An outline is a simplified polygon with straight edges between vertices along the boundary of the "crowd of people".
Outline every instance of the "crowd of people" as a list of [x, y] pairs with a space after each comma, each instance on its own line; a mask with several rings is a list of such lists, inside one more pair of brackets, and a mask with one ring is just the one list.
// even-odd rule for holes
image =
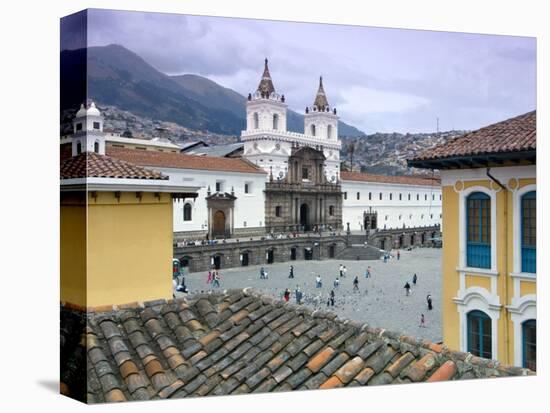
[[[348, 270], [345, 265], [340, 263], [332, 283], [332, 288], [326, 297], [326, 307], [335, 307], [337, 304], [337, 291], [341, 290], [343, 285], [347, 284], [346, 280]], [[296, 304], [301, 305], [304, 301], [304, 293], [298, 284], [293, 291], [288, 287], [283, 290], [280, 297], [286, 302], [290, 302], [293, 296]], [[221, 279], [219, 270], [213, 269], [207, 272], [206, 283], [215, 289], [221, 287]], [[404, 283], [405, 297], [411, 296], [413, 292], [413, 287], [416, 287], [419, 281], [418, 275], [414, 272], [410, 278]], [[351, 289], [352, 293], [360, 293], [360, 282], [359, 275], [355, 274], [351, 282]], [[315, 289], [323, 289], [323, 279], [319, 273], [313, 273]], [[187, 292], [183, 276], [180, 282], [174, 281], [174, 290], [178, 292]], [[369, 264], [365, 269], [364, 276], [365, 280], [373, 279], [374, 270]], [[426, 307], [427, 311], [433, 311], [433, 300], [431, 294], [426, 295]], [[262, 266], [259, 271], [259, 280], [268, 280], [269, 276], [268, 271]], [[294, 265], [290, 265], [288, 269], [288, 279], [294, 279], [296, 274]], [[426, 328], [426, 318], [423, 312], [420, 315], [420, 322], [419, 327]], [[385, 263], [392, 257], [389, 253], [382, 257]], [[398, 249], [395, 255], [396, 260], [400, 260], [401, 255]], [[367, 289], [364, 287], [364, 294], [367, 295]], [[322, 300], [323, 295], [319, 294], [318, 297]]]

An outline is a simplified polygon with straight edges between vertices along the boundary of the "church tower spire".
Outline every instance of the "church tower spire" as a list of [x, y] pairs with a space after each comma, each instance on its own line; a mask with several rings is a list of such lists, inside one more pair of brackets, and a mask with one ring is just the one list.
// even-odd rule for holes
[[275, 89], [271, 77], [268, 66], [268, 60], [269, 59], [265, 58], [264, 71], [260, 82], [256, 91], [260, 93], [262, 98], [269, 98], [273, 92], [275, 94]]
[[317, 108], [317, 111], [324, 111], [329, 108], [329, 106], [323, 86], [323, 81], [322, 76], [320, 76], [319, 85], [315, 100], [313, 106]]
[[335, 108], [331, 108], [328, 102], [324, 88], [322, 75], [321, 77], [320, 75], [318, 88], [312, 108], [306, 107], [304, 122], [304, 130], [306, 135], [320, 137], [333, 141], [338, 139], [338, 119]]

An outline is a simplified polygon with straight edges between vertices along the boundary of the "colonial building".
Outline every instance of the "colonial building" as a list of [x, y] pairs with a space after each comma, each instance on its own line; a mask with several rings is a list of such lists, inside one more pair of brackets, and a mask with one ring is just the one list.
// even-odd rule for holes
[[442, 198], [440, 182], [439, 178], [428, 179], [409, 176], [389, 176], [343, 171], [341, 175], [341, 182], [343, 194], [343, 222], [351, 224], [349, 229], [367, 231], [386, 229], [409, 229], [437, 226], [441, 223], [441, 210]]
[[445, 230], [443, 234], [443, 339], [449, 347], [496, 360], [536, 370], [536, 112], [530, 112], [474, 131], [428, 151], [409, 161], [410, 166], [441, 170], [443, 193], [443, 221]]

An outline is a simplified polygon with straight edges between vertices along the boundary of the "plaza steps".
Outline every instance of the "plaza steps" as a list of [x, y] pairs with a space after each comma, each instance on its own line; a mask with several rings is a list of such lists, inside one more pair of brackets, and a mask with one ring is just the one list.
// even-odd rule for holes
[[377, 248], [369, 245], [359, 244], [352, 244], [339, 253], [336, 257], [336, 259], [349, 260], [377, 260], [381, 258], [383, 253]]

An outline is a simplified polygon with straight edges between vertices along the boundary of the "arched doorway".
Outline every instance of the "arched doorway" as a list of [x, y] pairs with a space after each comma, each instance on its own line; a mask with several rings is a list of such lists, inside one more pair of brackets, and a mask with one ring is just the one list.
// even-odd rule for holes
[[380, 242], [380, 248], [381, 250], [385, 250], [386, 248], [385, 249], [386, 245], [386, 241], [385, 239], [381, 239]]
[[213, 269], [219, 270], [221, 267], [221, 255], [216, 255], [212, 257], [212, 266], [215, 268]]
[[329, 245], [328, 250], [328, 257], [331, 258], [335, 258], [335, 245]]
[[410, 246], [414, 246], [415, 244], [415, 236], [413, 233], [410, 237]]
[[249, 264], [249, 252], [247, 251], [243, 252], [242, 251], [241, 258], [241, 265], [244, 266], [248, 266]]
[[422, 233], [421, 236], [421, 244], [424, 245], [425, 243], [425, 233]]
[[293, 247], [292, 247], [290, 251], [290, 260], [296, 260], [297, 258], [297, 248]]
[[219, 210], [214, 213], [213, 220], [212, 235], [213, 237], [220, 236], [225, 236], [225, 232], [226, 222], [224, 211]]
[[404, 244], [404, 235], [400, 235], [398, 238], [398, 248], [402, 248]]
[[308, 205], [305, 203], [300, 206], [300, 224], [303, 229], [303, 231], [308, 231], [310, 230], [309, 223], [309, 209]]
[[307, 260], [312, 260], [313, 258], [313, 252], [312, 248], [306, 247], [304, 250], [304, 259]]
[[190, 266], [191, 260], [192, 258], [188, 256], [184, 256], [179, 259], [180, 263], [180, 267], [185, 268], [191, 267]]
[[273, 249], [270, 249], [266, 251], [266, 260], [268, 264], [272, 264], [274, 261], [274, 253]]

